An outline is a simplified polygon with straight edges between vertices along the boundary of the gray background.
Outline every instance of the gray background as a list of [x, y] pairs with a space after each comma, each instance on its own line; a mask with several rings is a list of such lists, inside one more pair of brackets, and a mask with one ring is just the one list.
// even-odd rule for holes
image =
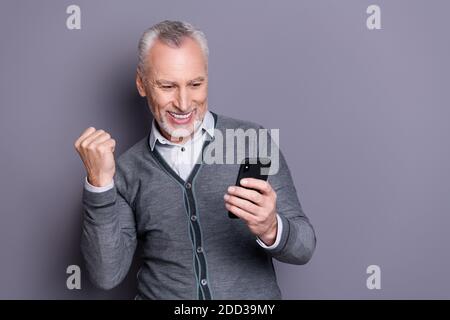
[[[134, 83], [137, 41], [144, 29], [164, 19], [185, 19], [205, 30], [210, 46], [210, 109], [219, 113], [260, 123], [269, 128], [280, 128], [281, 145], [291, 169], [303, 207], [316, 229], [319, 242], [314, 257], [305, 267], [276, 263], [279, 282], [285, 299], [316, 298], [450, 298], [450, 217], [449, 84], [450, 54], [448, 16], [450, 5], [449, 1], [259, 1], [198, 1], [1, 1], [0, 8], [0, 205], [0, 298], [98, 298], [134, 298], [136, 264], [123, 284], [109, 292], [94, 289], [83, 272], [81, 291], [66, 289], [66, 267], [74, 263], [83, 267], [79, 249], [82, 184], [85, 172], [72, 144], [80, 133], [90, 125], [109, 131], [118, 142], [117, 153], [121, 153], [148, 132], [151, 117], [145, 103], [138, 95]], [[382, 30], [369, 31], [366, 27], [366, 7], [374, 3], [381, 6]], [[372, 263], [382, 267], [381, 290], [367, 290], [366, 285], [366, 267]], [[66, 28], [66, 6], [76, 4], [81, 7], [82, 29], [71, 31]]]

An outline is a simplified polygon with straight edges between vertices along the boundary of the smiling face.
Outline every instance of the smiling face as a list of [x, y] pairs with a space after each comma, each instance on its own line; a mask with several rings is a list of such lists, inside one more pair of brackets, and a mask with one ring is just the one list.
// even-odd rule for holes
[[206, 59], [200, 46], [197, 41], [189, 37], [185, 37], [179, 48], [174, 48], [167, 45], [160, 40], [156, 40], [149, 51], [146, 60], [146, 69], [145, 74], [142, 78], [138, 73], [136, 79], [136, 85], [141, 96], [146, 97], [152, 113], [164, 137], [174, 142], [184, 142], [189, 139], [201, 123], [207, 110], [207, 90], [208, 84]]

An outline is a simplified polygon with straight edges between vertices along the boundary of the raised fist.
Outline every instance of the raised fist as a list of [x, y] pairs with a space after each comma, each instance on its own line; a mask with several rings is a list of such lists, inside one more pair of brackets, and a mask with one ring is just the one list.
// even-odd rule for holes
[[115, 142], [108, 133], [103, 130], [97, 130], [92, 127], [88, 127], [75, 142], [74, 145], [83, 162], [86, 169], [88, 182], [92, 185], [98, 187], [106, 186], [112, 182], [115, 172], [115, 162], [114, 158]]

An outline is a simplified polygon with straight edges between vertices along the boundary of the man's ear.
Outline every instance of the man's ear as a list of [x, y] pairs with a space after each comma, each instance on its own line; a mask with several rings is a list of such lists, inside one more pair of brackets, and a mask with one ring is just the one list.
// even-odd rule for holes
[[136, 83], [137, 89], [141, 97], [146, 97], [146, 93], [144, 84], [140, 74], [138, 70], [136, 73]]

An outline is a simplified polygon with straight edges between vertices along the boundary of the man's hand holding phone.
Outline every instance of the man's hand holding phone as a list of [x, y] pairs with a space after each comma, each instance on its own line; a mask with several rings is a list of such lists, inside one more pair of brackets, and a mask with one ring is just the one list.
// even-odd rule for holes
[[245, 222], [252, 233], [258, 237], [268, 246], [272, 245], [275, 242], [277, 233], [276, 202], [277, 195], [271, 186], [269, 182], [261, 179], [251, 178], [245, 178], [240, 180], [241, 186], [230, 186], [224, 196], [225, 206], [229, 211]]

